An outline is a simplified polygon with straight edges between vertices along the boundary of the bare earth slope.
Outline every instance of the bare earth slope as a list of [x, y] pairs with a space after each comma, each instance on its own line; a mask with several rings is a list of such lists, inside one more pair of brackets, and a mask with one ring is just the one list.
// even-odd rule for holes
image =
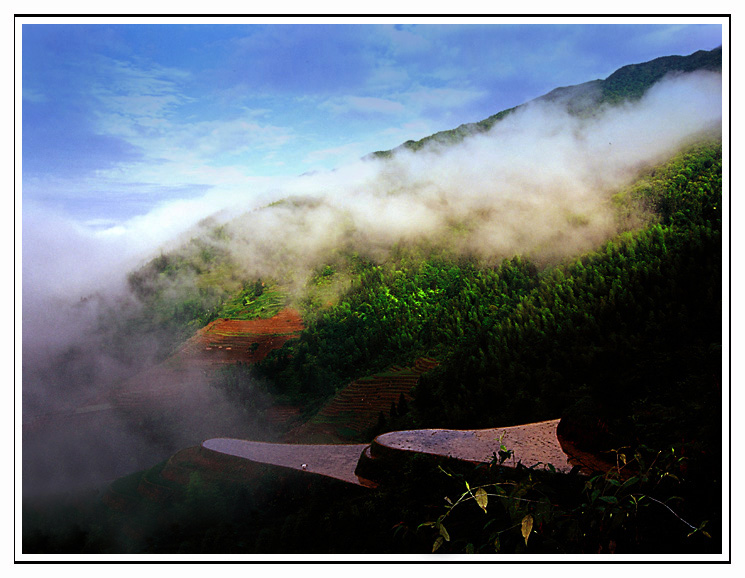
[[241, 320], [237, 319], [217, 319], [202, 329], [183, 346], [176, 355], [181, 359], [202, 364], [206, 363], [215, 364], [243, 362], [254, 363], [265, 358], [270, 351], [281, 347], [289, 340], [297, 337], [303, 326], [302, 320], [298, 312], [286, 307], [276, 315], [268, 319]]

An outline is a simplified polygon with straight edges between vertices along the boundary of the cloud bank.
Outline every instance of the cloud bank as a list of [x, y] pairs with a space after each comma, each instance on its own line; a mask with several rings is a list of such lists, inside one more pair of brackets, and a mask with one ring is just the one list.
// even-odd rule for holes
[[199, 221], [211, 216], [228, 227], [233, 239], [226, 248], [244, 265], [247, 275], [270, 276], [281, 265], [288, 269], [314, 267], [338, 246], [380, 256], [401, 241], [421, 240], [438, 241], [457, 230], [456, 250], [494, 261], [521, 252], [539, 260], [554, 259], [588, 250], [618, 230], [610, 197], [636, 177], [640, 169], [660, 162], [705, 132], [721, 132], [722, 106], [721, 74], [695, 73], [669, 77], [653, 87], [639, 102], [601, 109], [589, 116], [569, 115], [561, 102], [532, 101], [496, 124], [490, 132], [473, 136], [454, 146], [432, 146], [414, 153], [402, 149], [388, 160], [361, 160], [332, 171], [291, 178], [248, 179], [244, 188], [216, 186], [203, 195], [161, 203], [156, 209], [111, 228], [89, 229], [30, 203], [23, 210], [23, 303], [56, 298], [76, 301], [92, 292], [123, 287], [126, 273], [156, 254], [188, 239]]
[[[201, 220], [211, 216], [231, 233], [224, 245], [249, 276], [265, 277], [292, 271], [301, 283], [304, 273], [326, 262], [339, 246], [380, 259], [398, 243], [415, 240], [439, 243], [446, 239], [453, 250], [494, 262], [520, 252], [545, 263], [592, 249], [619, 230], [611, 200], [613, 193], [633, 180], [641, 169], [659, 163], [702, 134], [722, 133], [722, 78], [718, 73], [698, 73], [668, 77], [650, 90], [640, 102], [605, 108], [586, 116], [569, 115], [561, 103], [533, 101], [495, 125], [490, 132], [474, 136], [455, 146], [432, 146], [414, 153], [402, 149], [387, 160], [363, 160], [332, 171], [288, 179], [252, 180], [242, 189], [216, 187], [200, 197], [163, 203], [155, 210], [112, 229], [90, 230], [31, 204], [24, 206], [23, 239], [23, 419], [89, 402], [123, 381], [134, 370], [98, 350], [93, 329], [100, 318], [94, 306], [80, 306], [80, 299], [94, 293], [118, 295], [126, 293], [125, 274], [151, 257], [188, 239]], [[145, 444], [137, 431], [115, 425], [122, 443]], [[178, 433], [178, 423], [187, 422], [188, 410], [173, 422], [172, 440], [188, 439]], [[145, 363], [149, 344], [131, 344]], [[214, 400], [213, 406], [227, 407], [224, 401]]]
[[423, 240], [436, 243], [448, 238], [458, 251], [492, 261], [520, 253], [545, 262], [588, 251], [618, 231], [611, 195], [632, 182], [641, 169], [660, 163], [701, 134], [721, 132], [721, 76], [709, 72], [670, 77], [653, 88], [640, 102], [601, 110], [589, 116], [571, 116], [561, 103], [531, 102], [495, 125], [489, 133], [472, 136], [456, 146], [433, 146], [413, 153], [403, 149], [387, 160], [364, 160], [328, 173], [312, 175], [284, 183], [277, 197], [291, 200], [265, 209], [248, 212], [228, 222], [234, 238], [229, 250], [244, 263], [248, 274], [271, 275], [281, 267], [292, 270], [313, 267], [341, 246], [379, 257], [399, 242]]

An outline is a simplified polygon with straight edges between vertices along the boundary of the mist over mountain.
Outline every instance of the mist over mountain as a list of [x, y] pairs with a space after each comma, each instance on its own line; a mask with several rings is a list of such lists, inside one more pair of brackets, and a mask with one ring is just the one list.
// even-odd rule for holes
[[414, 152], [402, 148], [389, 158], [369, 158], [329, 173], [310, 175], [283, 184], [280, 202], [235, 216], [238, 206], [216, 217], [228, 234], [223, 246], [251, 276], [292, 276], [302, 285], [311, 271], [340, 248], [382, 260], [397, 243], [417, 242], [440, 243], [461, 254], [476, 256], [492, 262], [519, 253], [541, 262], [551, 262], [589, 249], [621, 230], [644, 221], [644, 213], [635, 214], [632, 222], [620, 222], [611, 196], [636, 178], [643, 169], [655, 165], [700, 136], [721, 134], [721, 76], [714, 72], [699, 72], [668, 78], [654, 86], [641, 100], [619, 106], [603, 105], [591, 115], [573, 115], [567, 100], [538, 100], [519, 108], [485, 133], [476, 134], [457, 144], [430, 143]]
[[[700, 71], [721, 72], [722, 66], [721, 46], [710, 51], [700, 50], [688, 56], [671, 56], [661, 57], [645, 63], [627, 65], [619, 69], [605, 79], [592, 80], [578, 85], [559, 87], [530, 102], [559, 103], [573, 114], [594, 114], [602, 104], [615, 103], [625, 100], [637, 100], [643, 96], [650, 87], [666, 76], [672, 76], [687, 72]], [[436, 133], [418, 141], [408, 141], [393, 150], [417, 150], [431, 143], [452, 144], [472, 135], [486, 132], [506, 116], [530, 103], [526, 103], [497, 113], [481, 121], [462, 125], [454, 129]], [[371, 154], [377, 157], [388, 157], [395, 151], [379, 151]]]
[[[310, 277], [341, 253], [357, 255], [373, 262], [383, 262], [400, 246], [433, 247], [496, 267], [504, 259], [520, 255], [541, 266], [552, 265], [594, 249], [617, 233], [639, 227], [654, 218], [646, 205], [627, 207], [615, 196], [645, 172], [701, 138], [722, 137], [722, 76], [709, 61], [698, 52], [687, 59], [655, 62], [653, 75], [643, 66], [622, 69], [607, 79], [553, 91], [546, 96], [477, 123], [384, 153], [372, 155], [336, 170], [253, 185], [250, 205], [237, 195], [222, 197], [217, 194], [163, 205], [151, 213], [129, 221], [122, 230], [93, 235], [38, 211], [24, 220], [23, 309], [23, 423], [57, 412], [69, 412], [100, 399], [136, 372], [160, 360], [155, 352], [166, 336], [156, 330], [138, 333], [126, 325], [145, 311], [142, 296], [152, 289], [146, 277], [138, 292], [131, 281], [158, 258], [164, 259], [163, 270], [157, 269], [158, 292], [211, 300], [210, 307], [241, 289], [244, 280], [273, 279], [300, 299]], [[135, 423], [109, 421], [106, 448], [90, 449], [92, 455], [115, 451], [116, 446], [151, 447]], [[37, 456], [32, 453], [44, 444], [27, 446], [29, 460], [54, 454], [56, 462], [87, 463], [68, 442], [86, 437], [78, 431], [75, 436], [57, 438]], [[200, 254], [217, 268], [168, 270], [168, 257]], [[189, 406], [173, 422], [172, 438], [182, 443], [177, 424], [198, 415], [202, 408]], [[32, 488], [34, 467], [23, 468]], [[69, 474], [87, 474], [84, 464]], [[230, 263], [230, 271], [218, 270], [221, 262]], [[708, 55], [721, 62], [721, 49]], [[221, 288], [211, 293], [210, 280]]]

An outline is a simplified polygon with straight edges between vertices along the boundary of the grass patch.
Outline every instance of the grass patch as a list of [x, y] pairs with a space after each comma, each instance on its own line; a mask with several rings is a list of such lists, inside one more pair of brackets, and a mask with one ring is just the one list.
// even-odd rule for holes
[[235, 297], [228, 301], [221, 307], [217, 317], [240, 320], [267, 319], [273, 317], [287, 305], [287, 296], [275, 286], [267, 287], [258, 282], [245, 288]]

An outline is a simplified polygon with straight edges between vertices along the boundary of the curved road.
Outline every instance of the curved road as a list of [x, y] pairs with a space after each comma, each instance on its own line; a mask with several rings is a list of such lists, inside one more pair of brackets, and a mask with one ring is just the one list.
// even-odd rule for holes
[[[579, 462], [579, 456], [567, 454], [558, 439], [556, 432], [560, 419], [509, 427], [471, 430], [428, 429], [390, 432], [377, 437], [372, 443], [385, 449], [450, 457], [466, 461], [489, 463], [502, 445], [514, 453], [503, 465], [514, 466], [519, 462], [528, 467], [552, 465], [557, 471], [567, 473]], [[359, 485], [367, 485], [354, 474], [361, 454], [370, 444], [326, 445], [269, 443], [227, 438], [218, 438], [205, 441], [202, 445], [207, 449], [263, 463], [292, 468], [331, 477]]]
[[369, 444], [326, 445], [269, 443], [227, 438], [216, 438], [204, 441], [202, 446], [210, 450], [262, 463], [286, 467], [323, 475], [356, 484], [362, 485], [359, 479], [354, 473], [360, 455]]
[[528, 467], [550, 464], [558, 471], [568, 473], [572, 468], [568, 455], [564, 452], [556, 434], [559, 419], [509, 427], [472, 430], [429, 429], [391, 432], [378, 436], [374, 443], [395, 450], [416, 452], [453, 458], [465, 461], [489, 463], [493, 458], [493, 454], [498, 454], [502, 445], [514, 453], [503, 465], [515, 465], [519, 462]]

